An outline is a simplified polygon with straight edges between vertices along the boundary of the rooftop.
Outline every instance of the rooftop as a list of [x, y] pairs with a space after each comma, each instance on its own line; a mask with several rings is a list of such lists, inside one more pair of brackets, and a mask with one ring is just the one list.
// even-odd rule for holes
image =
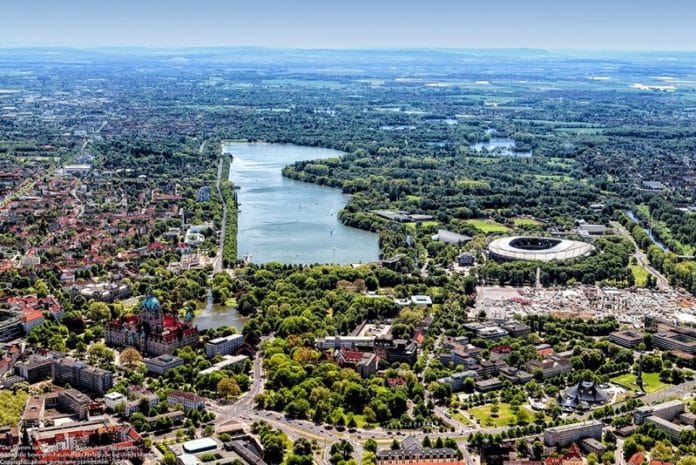
[[207, 437], [188, 441], [182, 444], [183, 450], [188, 453], [196, 453], [209, 450], [218, 449], [218, 443], [211, 438]]

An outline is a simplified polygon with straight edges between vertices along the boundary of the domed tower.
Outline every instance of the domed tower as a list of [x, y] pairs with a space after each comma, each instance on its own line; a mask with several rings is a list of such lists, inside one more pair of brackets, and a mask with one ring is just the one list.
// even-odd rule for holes
[[148, 293], [141, 305], [140, 317], [146, 333], [161, 333], [163, 328], [163, 318], [161, 306], [159, 300], [153, 295], [151, 290], [148, 290]]

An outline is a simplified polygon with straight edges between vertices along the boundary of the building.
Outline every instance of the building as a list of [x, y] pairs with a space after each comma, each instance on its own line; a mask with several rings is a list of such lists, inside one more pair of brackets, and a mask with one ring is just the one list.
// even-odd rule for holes
[[632, 330], [626, 330], [622, 331], [616, 331], [611, 333], [608, 337], [609, 341], [626, 348], [637, 348], [640, 343], [643, 342], [644, 335], [642, 333]]
[[415, 306], [428, 306], [432, 305], [432, 300], [430, 296], [424, 295], [412, 295], [410, 298], [411, 304]]
[[591, 406], [605, 404], [609, 398], [608, 394], [597, 386], [595, 382], [591, 381], [583, 381], [569, 388], [563, 393], [558, 395], [557, 403], [560, 408], [567, 410], [571, 410], [581, 408], [589, 409]]
[[150, 358], [145, 358], [143, 360], [148, 371], [156, 374], [163, 375], [169, 370], [175, 368], [184, 364], [183, 359], [169, 354], [164, 354]]
[[682, 432], [688, 429], [693, 430], [693, 427], [674, 423], [672, 421], [653, 415], [646, 417], [644, 423], [648, 424], [652, 424], [662, 431], [675, 443], [679, 443], [680, 437]]
[[375, 460], [376, 465], [430, 465], [434, 464], [453, 465], [464, 465], [465, 463], [461, 457], [459, 452], [450, 448], [423, 448], [417, 438], [409, 435], [403, 442], [400, 448], [395, 450], [381, 450], [377, 452]]
[[634, 424], [641, 425], [648, 416], [655, 416], [667, 420], [671, 420], [685, 412], [685, 405], [683, 401], [679, 400], [670, 401], [655, 405], [648, 405], [639, 407], [633, 411]]
[[353, 350], [372, 350], [375, 346], [375, 336], [328, 336], [323, 338], [317, 338], [314, 343], [316, 348], [320, 350], [335, 349], [343, 348]]
[[42, 419], [43, 419], [45, 406], [43, 396], [37, 395], [33, 395], [28, 398], [20, 423], [25, 428], [32, 428], [40, 426]]
[[680, 350], [690, 354], [696, 353], [696, 337], [690, 334], [673, 330], [663, 331], [653, 334], [653, 344], [661, 349], [672, 350]]
[[577, 227], [578, 234], [585, 237], [602, 235], [606, 234], [608, 230], [607, 226], [599, 224], [591, 224], [583, 222]]
[[581, 444], [582, 448], [588, 453], [594, 453], [598, 457], [600, 457], [607, 451], [607, 447], [602, 444], [601, 442], [594, 438], [591, 437], [582, 439]]
[[552, 356], [542, 361], [536, 360], [531, 360], [527, 362], [527, 367], [529, 372], [534, 374], [534, 371], [538, 369], [542, 371], [544, 379], [559, 375], [567, 372], [572, 371], [573, 367], [571, 362], [567, 359], [559, 355], [552, 355]]
[[227, 355], [234, 354], [244, 343], [244, 337], [240, 334], [232, 334], [232, 335], [216, 338], [209, 341], [205, 344], [205, 351], [207, 357], [211, 358], [217, 355]]
[[515, 384], [525, 384], [533, 378], [533, 375], [523, 370], [520, 370], [514, 367], [507, 366], [505, 367], [501, 367], [499, 371], [499, 375]]
[[478, 376], [477, 372], [472, 370], [465, 371], [454, 373], [449, 376], [442, 378], [436, 380], [440, 383], [445, 384], [450, 386], [452, 392], [456, 392], [461, 390], [463, 388], [464, 382], [467, 378], [471, 378], [475, 381]]
[[0, 310], [0, 342], [7, 342], [22, 336], [24, 330], [20, 316], [16, 312], [7, 310]]
[[462, 245], [472, 240], [472, 237], [465, 235], [460, 234], [447, 230], [439, 229], [437, 234], [431, 237], [432, 239], [438, 241], [443, 242], [447, 244], [455, 244]]
[[104, 395], [104, 403], [107, 408], [112, 411], [115, 411], [118, 406], [119, 405], [124, 403], [128, 400], [126, 396], [118, 392], [111, 392]]
[[474, 333], [475, 337], [483, 339], [497, 339], [502, 338], [508, 335], [508, 332], [493, 322], [487, 322], [483, 323], [467, 323], [462, 326], [467, 330]]
[[203, 438], [186, 441], [182, 445], [183, 450], [187, 453], [191, 454], [195, 454], [207, 451], [212, 450], [218, 449], [219, 445], [214, 439], [207, 437]]
[[500, 324], [500, 327], [504, 330], [508, 332], [510, 336], [515, 337], [521, 337], [525, 336], [530, 333], [531, 329], [529, 326], [521, 322], [514, 320], [508, 320]]
[[482, 392], [486, 392], [494, 390], [501, 389], [503, 385], [502, 381], [498, 378], [489, 378], [491, 379], [480, 380], [476, 381], [475, 386], [478, 391]]
[[137, 431], [130, 424], [112, 424], [108, 420], [85, 422], [69, 425], [46, 428], [37, 428], [31, 431], [30, 436], [32, 463], [86, 463], [98, 465], [116, 463], [122, 460], [140, 461], [143, 457], [144, 443]]
[[52, 377], [55, 384], [62, 385], [69, 383], [72, 387], [102, 395], [108, 391], [113, 385], [113, 373], [110, 371], [91, 366], [69, 357], [65, 357], [58, 359], [53, 359], [52, 364]]
[[64, 412], [68, 412], [73, 414], [80, 420], [84, 420], [88, 418], [91, 401], [86, 395], [72, 388], [63, 390], [55, 390], [49, 393], [41, 395], [32, 395], [27, 401], [21, 420], [22, 426], [26, 428], [32, 428], [41, 426], [47, 408], [59, 408]]
[[467, 266], [472, 266], [475, 264], [475, 260], [474, 256], [470, 253], [466, 252], [461, 254], [457, 256], [457, 262], [458, 266], [466, 267]]
[[171, 407], [179, 404], [183, 406], [184, 410], [188, 411], [192, 409], [203, 409], [205, 405], [205, 399], [195, 394], [184, 391], [175, 390], [167, 394], [167, 402]]
[[25, 379], [29, 383], [31, 384], [50, 378], [52, 371], [52, 358], [40, 356], [34, 354], [24, 361], [20, 361], [15, 364], [14, 371], [15, 374]]
[[59, 404], [63, 409], [73, 413], [78, 419], [83, 420], [88, 418], [88, 414], [91, 401], [86, 395], [75, 389], [66, 389], [59, 392], [58, 399]]
[[375, 340], [375, 352], [381, 359], [385, 359], [389, 363], [405, 363], [412, 365], [416, 362], [418, 354], [418, 345], [415, 341], [409, 340], [393, 340], [388, 339], [384, 340]]
[[128, 298], [132, 295], [132, 291], [130, 285], [104, 282], [102, 283], [85, 285], [79, 289], [79, 294], [86, 298], [106, 302], [112, 302], [115, 300]]
[[578, 442], [583, 439], [590, 438], [601, 440], [603, 428], [604, 424], [600, 421], [595, 420], [549, 428], [544, 431], [544, 442], [547, 446], [552, 447], [556, 446], [565, 447], [572, 443]]
[[126, 317], [109, 322], [105, 328], [105, 340], [108, 346], [123, 347], [131, 346], [136, 348], [142, 353], [157, 355], [170, 354], [179, 347], [197, 345], [199, 341], [199, 334], [197, 328], [191, 325], [190, 321], [193, 317], [192, 313], [187, 314], [185, 322], [175, 316], [163, 313], [159, 300], [150, 293], [142, 302], [139, 314]]
[[379, 358], [375, 353], [352, 351], [345, 349], [338, 349], [335, 354], [335, 358], [340, 367], [351, 367], [360, 374], [364, 378], [370, 377], [376, 373], [379, 363]]

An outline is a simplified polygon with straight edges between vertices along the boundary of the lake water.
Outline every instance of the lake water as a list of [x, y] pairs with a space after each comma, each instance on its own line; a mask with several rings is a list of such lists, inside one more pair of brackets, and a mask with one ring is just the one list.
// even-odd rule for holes
[[243, 317], [238, 313], [236, 308], [222, 305], [213, 305], [212, 296], [209, 289], [207, 303], [200, 313], [194, 316], [192, 323], [200, 330], [204, 330], [226, 326], [233, 326], [241, 333], [242, 329], [248, 318]]
[[223, 150], [233, 156], [229, 178], [238, 188], [239, 213], [238, 220], [238, 258], [242, 259], [249, 254], [253, 263], [265, 263], [273, 261], [297, 264], [327, 263], [348, 264], [375, 261], [379, 258], [378, 234], [345, 226], [338, 219], [338, 212], [346, 205], [347, 197], [340, 190], [292, 180], [281, 176], [282, 167], [297, 161], [340, 157], [341, 152], [328, 149], [281, 144], [249, 143], [234, 142], [223, 144]]
[[503, 156], [524, 157], [531, 157], [533, 152], [527, 151], [517, 152], [512, 149], [515, 147], [515, 140], [510, 138], [492, 138], [486, 142], [479, 142], [471, 145], [472, 151], [481, 152], [484, 148], [489, 152], [495, 152], [495, 153]]

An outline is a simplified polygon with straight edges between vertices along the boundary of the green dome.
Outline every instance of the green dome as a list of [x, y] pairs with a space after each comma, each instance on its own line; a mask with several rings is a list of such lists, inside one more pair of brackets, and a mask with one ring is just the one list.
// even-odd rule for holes
[[145, 310], [150, 312], [154, 312], [160, 309], [161, 307], [159, 300], [155, 297], [151, 295], [150, 294], [143, 302], [141, 308]]

